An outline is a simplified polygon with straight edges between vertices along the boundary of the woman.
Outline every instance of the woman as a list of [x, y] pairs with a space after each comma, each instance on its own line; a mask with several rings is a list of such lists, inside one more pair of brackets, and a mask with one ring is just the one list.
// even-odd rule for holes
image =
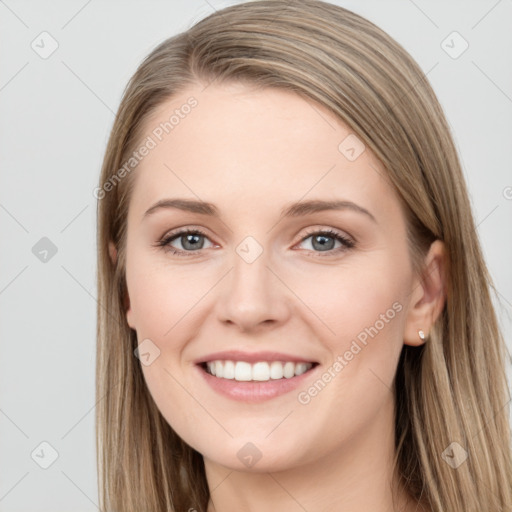
[[458, 157], [442, 110], [424, 75], [406, 51], [375, 25], [346, 9], [313, 0], [292, 3], [270, 0], [245, 3], [221, 10], [160, 45], [146, 58], [128, 84], [108, 144], [98, 190], [98, 289], [97, 440], [101, 510], [202, 511], [260, 510], [357, 511], [503, 511], [512, 509], [512, 472], [503, 343], [490, 297], [491, 282], [482, 257]]

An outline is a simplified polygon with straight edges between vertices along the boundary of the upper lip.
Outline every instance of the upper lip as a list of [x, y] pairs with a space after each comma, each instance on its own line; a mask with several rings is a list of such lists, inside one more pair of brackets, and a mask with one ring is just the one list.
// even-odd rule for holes
[[267, 361], [279, 361], [301, 363], [299, 362], [310, 363], [316, 363], [311, 359], [305, 358], [294, 355], [271, 351], [245, 352], [238, 350], [230, 350], [209, 354], [195, 360], [195, 364], [200, 364], [218, 360], [244, 361], [246, 362], [253, 363]]

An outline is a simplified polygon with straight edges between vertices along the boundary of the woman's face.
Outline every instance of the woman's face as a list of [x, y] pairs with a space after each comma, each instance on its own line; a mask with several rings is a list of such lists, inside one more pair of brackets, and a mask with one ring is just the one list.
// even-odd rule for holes
[[[304, 464], [357, 444], [361, 439], [388, 440], [392, 429], [393, 381], [405, 334], [423, 327], [414, 323], [411, 312], [422, 293], [412, 269], [402, 208], [381, 164], [353, 133], [323, 107], [292, 93], [274, 89], [256, 91], [242, 84], [193, 86], [162, 105], [148, 122], [138, 165], [128, 215], [126, 275], [129, 297], [126, 321], [137, 332], [142, 368], [147, 386], [163, 416], [184, 441], [204, 455], [206, 461], [232, 468], [274, 471]], [[161, 201], [169, 201], [167, 206], [153, 207]]]

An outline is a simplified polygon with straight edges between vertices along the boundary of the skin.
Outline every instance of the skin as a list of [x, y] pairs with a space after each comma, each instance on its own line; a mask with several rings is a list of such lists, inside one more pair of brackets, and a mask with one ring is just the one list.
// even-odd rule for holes
[[[138, 165], [128, 215], [126, 274], [128, 291], [126, 319], [141, 341], [149, 338], [161, 353], [150, 365], [141, 367], [150, 393], [169, 424], [190, 445], [203, 455], [212, 499], [208, 511], [362, 511], [421, 510], [399, 489], [399, 503], [392, 502], [394, 439], [393, 382], [402, 345], [422, 345], [418, 330], [428, 333], [444, 304], [444, 247], [436, 240], [425, 258], [425, 273], [415, 275], [406, 238], [406, 221], [400, 201], [387, 179], [384, 168], [368, 148], [352, 162], [337, 147], [352, 130], [321, 106], [292, 93], [275, 89], [261, 90], [235, 83], [207, 86], [196, 84], [162, 105], [146, 124], [146, 136], [193, 95], [199, 103]], [[205, 384], [193, 362], [200, 356], [227, 349], [280, 351], [320, 363], [301, 388], [261, 403], [244, 403], [221, 396]], [[306, 390], [350, 347], [353, 340], [397, 303], [401, 309], [308, 404], [299, 403], [298, 392]], [[368, 210], [374, 217], [349, 209], [318, 212], [299, 217], [280, 218], [280, 210], [292, 202], [311, 199], [350, 201]], [[175, 255], [155, 245], [174, 229], [196, 227], [208, 233], [187, 255]], [[160, 209], [145, 217], [144, 213], [160, 199], [178, 197], [215, 203], [221, 218], [173, 209]], [[336, 252], [341, 243], [328, 238], [328, 250], [323, 252], [311, 234], [328, 228], [356, 242], [354, 247]], [[246, 236], [253, 236], [263, 252], [250, 264], [235, 251]], [[250, 441], [261, 453], [260, 461], [248, 468], [236, 455]], [[186, 238], [177, 237], [170, 245], [185, 252]]]

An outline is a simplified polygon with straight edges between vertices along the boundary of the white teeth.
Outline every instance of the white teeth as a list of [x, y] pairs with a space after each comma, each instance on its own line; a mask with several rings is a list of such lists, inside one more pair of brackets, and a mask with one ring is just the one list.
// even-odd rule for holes
[[292, 362], [286, 362], [284, 365], [283, 370], [283, 374], [285, 378], [292, 378], [295, 374], [295, 364]]
[[207, 372], [219, 378], [229, 379], [233, 379], [237, 381], [263, 381], [276, 380], [284, 378], [290, 378], [301, 375], [313, 367], [313, 363], [299, 363], [274, 361], [270, 362], [258, 362], [253, 364], [243, 361], [217, 360], [215, 361], [210, 361], [206, 364]]
[[222, 378], [223, 376], [223, 365], [222, 361], [216, 361], [215, 364], [215, 374], [217, 377]]
[[261, 381], [268, 381], [270, 378], [270, 368], [268, 362], [258, 362], [252, 366], [252, 380]]
[[233, 361], [225, 361], [224, 363], [223, 374], [223, 378], [228, 379], [234, 379], [235, 377], [235, 365]]
[[279, 379], [283, 378], [283, 366], [281, 362], [277, 361], [273, 361], [270, 365], [270, 378], [273, 379]]
[[308, 368], [306, 363], [298, 363], [295, 368], [295, 375], [300, 375], [306, 372]]
[[[251, 364], [247, 362], [237, 361], [235, 367], [235, 380], [240, 381], [248, 381], [252, 380], [252, 371]], [[224, 363], [220, 361], [217, 361], [215, 365]]]

